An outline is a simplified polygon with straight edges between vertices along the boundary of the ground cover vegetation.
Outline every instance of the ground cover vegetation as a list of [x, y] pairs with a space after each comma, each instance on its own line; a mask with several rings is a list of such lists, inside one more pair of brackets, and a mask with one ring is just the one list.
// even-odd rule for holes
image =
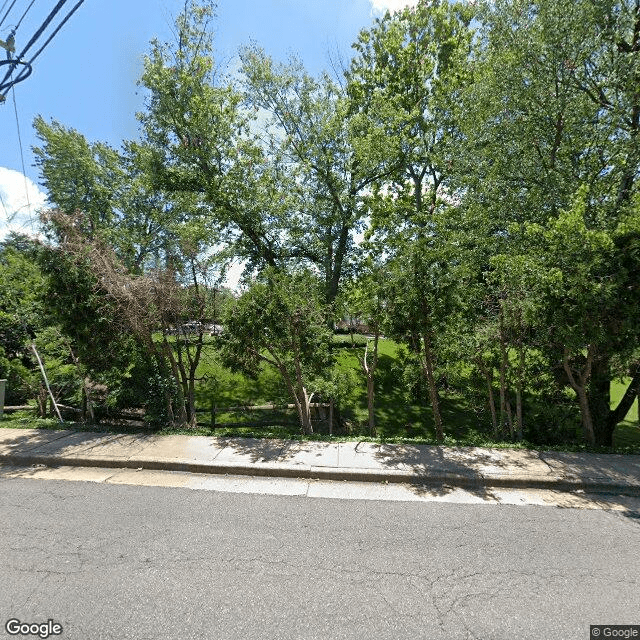
[[[98, 422], [129, 414], [154, 429], [235, 429], [234, 433], [318, 433], [473, 444], [523, 441], [537, 445], [632, 446], [640, 440], [635, 401], [640, 389], [640, 3], [636, 0], [503, 0], [460, 4], [434, 0], [383, 17], [361, 32], [340, 75], [311, 77], [297, 59], [278, 63], [256, 45], [240, 50], [240, 70], [231, 77], [216, 65], [212, 28], [215, 5], [193, 1], [176, 20], [175, 43], [152, 42], [140, 82], [146, 97], [139, 140], [124, 142], [119, 150], [87, 139], [72, 127], [38, 118], [34, 124], [42, 144], [34, 150], [51, 206], [42, 216], [45, 242], [13, 235], [0, 246], [0, 375], [8, 379], [8, 403], [35, 402], [42, 417], [51, 402], [75, 408], [75, 419]], [[241, 292], [233, 294], [220, 285], [232, 261], [245, 264]], [[43, 381], [37, 357], [46, 365], [50, 394]]]

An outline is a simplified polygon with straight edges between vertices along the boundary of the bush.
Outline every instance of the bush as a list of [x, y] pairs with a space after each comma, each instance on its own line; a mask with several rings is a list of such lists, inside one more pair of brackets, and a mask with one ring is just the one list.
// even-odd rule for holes
[[177, 406], [178, 396], [178, 390], [173, 376], [162, 373], [156, 365], [154, 372], [146, 379], [148, 390], [147, 401], [145, 407], [146, 411], [144, 421], [150, 426], [157, 428], [161, 428], [171, 424], [173, 420], [169, 410], [168, 400], [170, 400], [172, 407]]

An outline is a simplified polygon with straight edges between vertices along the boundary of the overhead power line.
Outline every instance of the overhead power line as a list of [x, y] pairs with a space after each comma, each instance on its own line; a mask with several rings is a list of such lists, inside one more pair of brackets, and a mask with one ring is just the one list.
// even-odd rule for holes
[[64, 25], [81, 5], [83, 4], [84, 0], [79, 0], [79, 1], [64, 18], [38, 51], [34, 55], [29, 61], [31, 65], [44, 49], [51, 41]]
[[35, 1], [36, 0], [32, 0], [28, 7], [27, 8], [14, 28], [14, 32], [17, 31], [20, 25], [29, 11], [33, 5]]
[[24, 158], [23, 147], [21, 137], [17, 106], [15, 94], [15, 87], [12, 87], [13, 101], [18, 137], [19, 146], [22, 170], [24, 180], [25, 192], [28, 210], [29, 220], [32, 226], [33, 224], [32, 215], [26, 173]]
[[19, 59], [23, 58], [26, 53], [40, 36], [67, 1], [68, 0], [59, 0], [56, 5], [49, 14], [45, 20], [36, 32], [31, 38], [18, 57]]
[[0, 203], [2, 206], [4, 210], [6, 219], [9, 220], [9, 217], [8, 210], [5, 203], [4, 204], [4, 200], [2, 196], [2, 192], [0, 192]]
[[[0, 21], [0, 27], [1, 27], [7, 17], [11, 11], [11, 10], [16, 3], [17, 0], [13, 0], [9, 8]], [[2, 9], [0, 9], [0, 13], [3, 10], [6, 5], [8, 0], [5, 0], [5, 2], [3, 5]]]
[[[0, 62], [0, 66], [8, 65], [9, 67], [4, 77], [0, 83], [0, 98], [1, 100], [3, 91], [20, 82], [27, 78], [32, 72], [32, 64], [58, 33], [65, 24], [83, 3], [85, 0], [79, 0], [61, 21], [44, 43], [28, 61], [24, 60], [25, 55], [37, 41], [66, 3], [69, 0], [58, 0], [58, 2], [16, 58], [10, 58], [6, 61]], [[19, 64], [23, 67], [15, 78], [11, 80], [13, 73]], [[20, 21], [22, 20], [33, 4], [36, 0], [32, 0]]]

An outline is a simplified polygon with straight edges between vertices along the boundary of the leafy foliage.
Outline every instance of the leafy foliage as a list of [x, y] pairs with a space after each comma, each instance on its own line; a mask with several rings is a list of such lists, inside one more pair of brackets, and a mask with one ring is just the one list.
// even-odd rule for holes
[[[345, 78], [312, 77], [295, 57], [281, 64], [255, 44], [241, 49], [239, 73], [229, 77], [217, 64], [211, 29], [215, 4], [191, 0], [176, 20], [175, 43], [152, 42], [140, 82], [146, 96], [139, 141], [124, 141], [119, 151], [56, 122], [34, 122], [42, 144], [34, 153], [55, 210], [46, 216], [49, 245], [36, 248], [24, 239], [12, 238], [0, 251], [0, 365], [24, 398], [42, 395], [27, 346], [34, 340], [47, 356], [61, 397], [86, 396], [92, 385], [107, 387], [105, 404], [144, 404], [149, 422], [196, 426], [196, 397], [229, 397], [220, 385], [231, 384], [203, 327], [219, 320], [220, 278], [232, 260], [244, 262], [246, 291], [224, 311], [223, 355], [227, 364], [244, 375], [263, 377], [270, 367], [280, 379], [269, 390], [279, 400], [284, 389], [296, 407], [302, 431], [309, 434], [311, 398], [354, 402], [354, 370], [366, 379], [370, 434], [376, 429], [376, 396], [388, 411], [389, 399], [430, 428], [443, 443], [457, 430], [451, 407], [460, 402], [470, 410], [467, 427], [500, 438], [563, 442], [574, 438], [579, 415], [585, 441], [607, 446], [640, 390], [640, 287], [640, 145], [640, 9], [636, 0], [488, 0], [475, 3], [425, 2], [381, 18], [359, 34]], [[375, 336], [356, 349], [332, 349], [332, 316], [356, 316]], [[405, 346], [401, 353], [378, 353], [382, 332]], [[611, 408], [610, 389], [618, 377], [627, 384]], [[201, 380], [203, 353], [211, 374]]]

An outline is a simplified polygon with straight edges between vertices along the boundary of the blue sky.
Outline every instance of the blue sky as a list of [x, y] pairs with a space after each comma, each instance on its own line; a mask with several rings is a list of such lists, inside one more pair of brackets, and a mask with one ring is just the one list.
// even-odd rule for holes
[[[171, 39], [172, 18], [184, 7], [184, 0], [86, 0], [34, 63], [33, 74], [14, 88], [25, 166], [23, 175], [13, 95], [10, 91], [0, 109], [0, 239], [10, 227], [30, 231], [37, 207], [45, 205], [46, 195], [41, 190], [31, 147], [37, 143], [32, 126], [33, 118], [40, 113], [46, 120], [54, 119], [81, 132], [91, 141], [104, 141], [118, 148], [123, 139], [134, 139], [138, 136], [135, 112], [142, 108], [142, 97], [136, 85], [149, 41], [156, 36], [163, 40]], [[329, 53], [350, 59], [352, 43], [361, 29], [370, 26], [374, 18], [387, 8], [393, 10], [408, 4], [415, 4], [415, 0], [219, 0], [215, 25], [217, 57], [232, 67], [238, 46], [255, 41], [276, 59], [283, 60], [291, 53], [299, 55], [312, 74], [330, 68]], [[57, 0], [35, 0], [16, 33], [16, 50], [20, 50], [43, 22]], [[18, 0], [0, 28], [0, 39], [5, 40], [32, 0]], [[55, 19], [30, 53], [34, 52], [58, 23]], [[0, 20], [14, 0], [0, 0]], [[58, 17], [63, 17], [76, 4], [76, 0], [68, 0]]]

